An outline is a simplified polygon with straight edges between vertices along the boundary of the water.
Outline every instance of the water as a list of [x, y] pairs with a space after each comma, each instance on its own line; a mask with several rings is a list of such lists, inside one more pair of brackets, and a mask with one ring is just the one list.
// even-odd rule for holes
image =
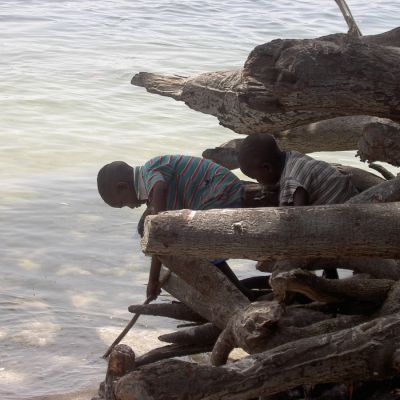
[[[0, 1], [0, 154], [1, 196], [0, 255], [2, 274], [0, 285], [0, 398], [5, 399], [22, 399], [95, 387], [103, 378], [106, 364], [99, 357], [131, 318], [126, 306], [144, 301], [148, 262], [140, 250], [136, 227], [141, 210], [118, 210], [107, 207], [97, 196], [95, 180], [97, 170], [105, 163], [119, 158], [138, 165], [153, 156], [168, 153], [200, 154], [205, 149], [238, 136], [219, 126], [215, 118], [195, 112], [174, 100], [147, 94], [144, 89], [131, 86], [130, 79], [135, 72], [144, 71], [187, 74], [234, 68], [242, 65], [248, 53], [254, 46], [276, 38], [305, 38], [346, 31], [346, 26], [333, 0], [176, 1], [32, 0]], [[364, 35], [378, 33], [398, 26], [399, 0], [364, 1], [351, 0], [350, 5]], [[155, 347], [157, 336], [174, 328], [173, 322], [142, 316], [127, 340], [139, 354]], [[352, 152], [320, 154], [322, 158], [358, 165]], [[249, 273], [251, 267], [236, 261], [236, 271], [242, 276]]]

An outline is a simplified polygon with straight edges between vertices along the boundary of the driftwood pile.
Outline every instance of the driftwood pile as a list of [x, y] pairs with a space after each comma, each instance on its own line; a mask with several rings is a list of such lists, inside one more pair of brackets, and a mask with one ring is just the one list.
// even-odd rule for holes
[[[163, 288], [180, 302], [129, 307], [130, 311], [187, 321], [192, 325], [158, 338], [168, 344], [137, 358], [128, 346], [119, 345], [110, 356], [107, 377], [101, 392], [106, 399], [128, 400], [217, 399], [272, 399], [307, 398], [343, 399], [353, 392], [353, 398], [399, 398], [397, 387], [400, 368], [400, 190], [400, 179], [378, 166], [385, 178], [354, 168], [338, 166], [343, 171], [350, 172], [361, 193], [345, 204], [314, 207], [276, 207], [276, 193], [264, 193], [253, 183], [246, 188], [248, 209], [198, 211], [184, 210], [167, 212], [146, 218], [142, 248], [146, 254], [157, 255], [172, 274]], [[144, 86], [148, 91], [181, 100], [195, 110], [215, 115], [222, 124], [239, 133], [273, 132], [282, 147], [307, 152], [357, 149], [362, 160], [387, 162], [400, 167], [400, 28], [379, 35], [367, 36], [337, 34], [310, 40], [277, 40], [255, 47], [241, 70], [203, 74], [193, 77], [169, 76], [141, 73], [132, 78], [134, 84]], [[265, 275], [244, 281], [251, 288], [265, 291], [259, 301], [252, 303], [220, 272], [205, 260], [222, 257], [257, 260]], [[240, 140], [236, 139], [227, 145], [207, 150], [203, 155], [231, 168], [237, 168], [236, 155]], [[169, 358], [211, 351], [211, 366]], [[228, 362], [228, 355], [235, 346], [244, 349], [249, 355], [235, 362]], [[350, 271], [345, 278], [330, 279], [338, 268]], [[324, 270], [322, 277], [316, 270]]]

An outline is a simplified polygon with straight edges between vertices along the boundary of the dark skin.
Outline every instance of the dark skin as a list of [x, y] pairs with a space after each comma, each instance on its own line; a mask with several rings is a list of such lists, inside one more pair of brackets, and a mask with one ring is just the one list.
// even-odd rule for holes
[[[118, 208], [127, 207], [132, 208], [136, 208], [146, 203], [146, 201], [138, 199], [133, 186], [133, 177], [128, 177], [127, 181], [123, 180], [119, 181], [114, 185], [113, 190], [107, 193], [105, 200], [108, 205]], [[164, 182], [158, 182], [154, 187], [148, 202], [148, 206], [151, 210], [152, 215], [166, 210], [167, 186]], [[158, 285], [159, 278], [161, 267], [161, 263], [157, 257], [153, 256], [151, 262], [151, 266], [149, 275], [149, 279], [147, 287], [147, 297], [156, 298], [160, 292]], [[133, 174], [133, 168], [130, 173]]]
[[[256, 180], [261, 184], [267, 186], [275, 185], [279, 182], [284, 166], [284, 152], [280, 152], [281, 163], [273, 164], [258, 157], [249, 157], [249, 159], [240, 163], [240, 170], [246, 175]], [[295, 191], [293, 198], [293, 206], [305, 206], [309, 204], [309, 196], [307, 192], [304, 188], [300, 187]]]
[[[119, 208], [124, 207], [136, 208], [147, 202], [138, 199], [133, 186], [133, 170], [131, 169], [124, 180], [118, 181], [110, 192], [106, 193], [105, 198], [105, 202], [110, 206]], [[168, 188], [166, 182], [158, 182], [153, 188], [147, 203], [150, 210], [151, 214], [156, 214], [163, 211], [166, 211], [167, 193]], [[151, 260], [151, 264], [147, 289], [147, 297], [154, 299], [159, 295], [160, 289], [158, 286], [160, 272], [162, 264], [155, 255]], [[250, 300], [254, 300], [256, 296], [252, 291], [244, 287], [225, 261], [215, 266], [228, 277]]]

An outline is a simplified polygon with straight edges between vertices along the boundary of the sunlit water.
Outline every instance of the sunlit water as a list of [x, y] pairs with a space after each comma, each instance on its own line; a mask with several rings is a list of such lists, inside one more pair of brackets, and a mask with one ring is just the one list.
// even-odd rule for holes
[[[171, 153], [200, 154], [205, 148], [218, 145], [238, 135], [219, 126], [215, 118], [197, 113], [170, 99], [148, 94], [142, 89], [130, 85], [131, 76], [139, 71], [187, 74], [234, 68], [242, 65], [248, 53], [254, 46], [276, 38], [308, 38], [347, 30], [334, 0], [196, 1], [123, 1], [1, 0], [0, 5], [0, 155], [1, 197], [0, 251], [2, 276], [0, 286], [0, 399], [15, 399], [69, 392], [98, 385], [105, 373], [105, 364], [100, 356], [130, 318], [126, 306], [144, 301], [148, 262], [140, 251], [136, 225], [141, 212], [108, 208], [97, 195], [95, 180], [97, 171], [104, 163], [118, 159], [138, 164], [156, 155]], [[349, 4], [364, 34], [381, 33], [399, 24], [400, 4], [398, 0], [367, 1], [353, 0]], [[157, 345], [156, 336], [175, 327], [171, 321], [142, 316], [127, 340], [139, 354]], [[326, 159], [358, 165], [353, 152], [318, 155]], [[252, 267], [237, 260], [234, 264], [240, 276], [248, 274]]]

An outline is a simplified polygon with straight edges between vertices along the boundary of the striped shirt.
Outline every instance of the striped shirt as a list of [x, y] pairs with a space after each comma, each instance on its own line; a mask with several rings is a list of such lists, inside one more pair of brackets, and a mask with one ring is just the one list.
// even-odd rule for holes
[[148, 194], [151, 196], [151, 191], [158, 182], [165, 182], [167, 185], [167, 210], [187, 209], [200, 210], [215, 208], [224, 208], [237, 207], [241, 205], [243, 193], [243, 189], [241, 181], [229, 170], [209, 160], [202, 158], [180, 155], [165, 155], [153, 158], [144, 165], [142, 170], [144, 183]]
[[341, 173], [334, 167], [323, 161], [316, 160], [304, 154], [294, 151], [287, 151], [286, 156], [285, 165], [280, 178], [280, 190], [279, 201], [280, 205], [292, 205], [295, 191], [300, 187], [305, 189], [308, 195], [310, 205], [333, 204], [342, 203], [357, 194], [357, 190], [352, 184], [350, 175]]

